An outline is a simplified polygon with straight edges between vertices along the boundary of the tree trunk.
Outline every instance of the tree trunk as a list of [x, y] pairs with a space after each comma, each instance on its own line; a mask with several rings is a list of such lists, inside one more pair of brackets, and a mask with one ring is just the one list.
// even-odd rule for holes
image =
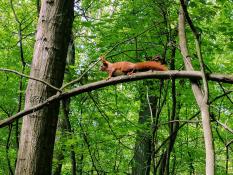
[[[168, 143], [168, 147], [165, 152], [161, 155], [161, 163], [160, 167], [159, 174], [165, 174], [169, 175], [170, 174], [169, 169], [170, 171], [170, 159], [176, 139], [178, 132], [179, 126], [179, 122], [171, 122], [173, 123], [169, 123], [169, 132], [170, 137]], [[177, 102], [176, 97], [177, 97], [175, 79], [173, 78], [171, 78], [172, 98], [172, 110], [170, 118], [169, 116], [169, 121], [172, 121], [179, 120], [179, 116], [178, 114], [180, 106]], [[176, 47], [173, 47], [171, 53], [171, 70], [175, 70], [175, 59]], [[174, 43], [176, 42], [174, 41], [173, 41]]]
[[[215, 160], [214, 149], [212, 133], [210, 121], [210, 115], [209, 110], [207, 90], [206, 91], [204, 87], [204, 93], [202, 90], [197, 81], [193, 80], [191, 82], [193, 94], [194, 94], [196, 101], [199, 107], [201, 112], [202, 122], [204, 136], [206, 155], [206, 174], [209, 175], [214, 175], [215, 173]], [[191, 60], [189, 56], [186, 38], [185, 29], [185, 17], [184, 12], [182, 7], [180, 7], [179, 18], [179, 42], [181, 51], [184, 61], [186, 70], [190, 71], [194, 70], [192, 66]]]
[[141, 100], [141, 107], [139, 114], [139, 124], [147, 125], [148, 126], [146, 131], [138, 131], [135, 146], [135, 147], [132, 170], [132, 175], [149, 175], [150, 173], [152, 150], [151, 145], [152, 147], [152, 138], [150, 126], [152, 121], [151, 122], [151, 118], [154, 118], [156, 107], [157, 98], [154, 96], [149, 96], [146, 100], [146, 95], [142, 93], [144, 97]]
[[[70, 36], [73, 18], [73, 0], [44, 0], [42, 2], [39, 20], [38, 23], [37, 33], [33, 59], [32, 63], [30, 76], [41, 79], [57, 87], [61, 86], [63, 81], [68, 44], [70, 40]], [[47, 175], [51, 174], [51, 170], [53, 151], [58, 116], [59, 108], [59, 102], [50, 103], [50, 104], [38, 111], [24, 117], [22, 126], [18, 156], [15, 173], [17, 175], [27, 175], [36, 174]], [[57, 93], [55, 90], [37, 81], [29, 80], [26, 92], [25, 109], [29, 108], [43, 101], [49, 97]]]

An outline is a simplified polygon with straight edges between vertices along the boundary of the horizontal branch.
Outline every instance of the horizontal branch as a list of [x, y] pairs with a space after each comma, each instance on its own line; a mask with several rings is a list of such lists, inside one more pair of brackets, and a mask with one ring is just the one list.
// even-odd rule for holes
[[[201, 72], [197, 71], [167, 71], [159, 72], [161, 71], [157, 71], [155, 72], [143, 72], [131, 75], [132, 76], [121, 76], [113, 78], [109, 80], [103, 80], [96, 82], [84, 85], [73, 89], [67, 92], [59, 93], [59, 91], [56, 95], [52, 96], [43, 102], [37, 105], [30, 108], [24, 110], [12, 116], [1, 121], [0, 122], [0, 128], [1, 128], [10, 124], [16, 120], [24, 116], [32, 113], [43, 108], [45, 106], [58, 101], [62, 99], [71, 97], [85, 92], [89, 92], [94, 90], [108, 86], [125, 82], [136, 81], [136, 80], [149, 79], [155, 78], [159, 79], [182, 78], [186, 78], [194, 80], [198, 80], [202, 78], [201, 76]], [[207, 78], [208, 80], [220, 82], [233, 84], [233, 76], [226, 75], [220, 74], [207, 74]]]

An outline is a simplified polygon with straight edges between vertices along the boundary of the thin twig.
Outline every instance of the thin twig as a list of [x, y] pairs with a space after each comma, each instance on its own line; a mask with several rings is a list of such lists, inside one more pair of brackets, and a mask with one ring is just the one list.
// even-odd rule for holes
[[225, 124], [224, 124], [217, 120], [214, 121], [216, 122], [220, 125], [226, 130], [230, 132], [232, 135], [233, 133], [233, 129], [232, 129]]
[[29, 75], [24, 74], [14, 70], [4, 68], [0, 68], [0, 71], [12, 73], [22, 76], [29, 79], [35, 80], [44, 84], [56, 90], [57, 91], [61, 92], [62, 91], [58, 88], [57, 88], [54, 86], [50, 84], [49, 83], [37, 78], [28, 76]]
[[61, 91], [67, 87], [71, 85], [80, 81], [86, 73], [96, 65], [100, 60], [99, 58], [98, 60], [89, 67], [80, 77], [64, 85], [60, 88]]

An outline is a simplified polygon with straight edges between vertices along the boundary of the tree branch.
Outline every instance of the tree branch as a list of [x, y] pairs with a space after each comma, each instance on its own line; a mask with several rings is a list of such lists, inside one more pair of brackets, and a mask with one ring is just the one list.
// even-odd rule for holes
[[219, 121], [220, 120], [216, 120], [214, 121], [223, 127], [223, 128], [232, 134], [233, 134], [233, 129], [232, 129], [225, 124]]
[[42, 83], [56, 90], [56, 91], [60, 91], [60, 92], [62, 91], [58, 88], [57, 88], [54, 86], [50, 84], [49, 83], [37, 78], [33, 77], [31, 77], [29, 76], [14, 70], [4, 68], [0, 68], [0, 71], [6, 72], [13, 73], [17, 75], [19, 75], [23, 77], [37, 81]]
[[[121, 76], [113, 78], [112, 77], [109, 81], [103, 80], [84, 85], [70, 90], [71, 91], [60, 93], [58, 92], [56, 95], [52, 96], [41, 103], [38, 104], [33, 107], [24, 110], [12, 116], [1, 121], [0, 122], [0, 128], [4, 127], [14, 122], [15, 120], [32, 113], [41, 109], [45, 106], [47, 106], [52, 103], [60, 100], [64, 98], [66, 98], [78, 95], [85, 92], [89, 92], [100, 88], [121, 83], [133, 81], [145, 79], [150, 79], [154, 78], [161, 79], [180, 78], [188, 78], [193, 80], [198, 80], [202, 78], [202, 76], [201, 72], [197, 71], [167, 71], [159, 72], [161, 71], [157, 71], [155, 72], [143, 72], [131, 75], [132, 76]], [[220, 74], [207, 74], [207, 79], [213, 81], [222, 82], [226, 83], [233, 84], [233, 76], [231, 76]]]

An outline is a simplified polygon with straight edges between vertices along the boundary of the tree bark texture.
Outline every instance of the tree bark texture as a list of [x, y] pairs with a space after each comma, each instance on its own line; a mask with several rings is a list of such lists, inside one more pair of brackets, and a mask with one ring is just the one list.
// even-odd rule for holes
[[[34, 54], [32, 63], [30, 76], [44, 80], [56, 87], [61, 87], [63, 80], [65, 67], [67, 50], [70, 36], [73, 18], [73, 0], [43, 0], [41, 6], [40, 15], [38, 23], [35, 47], [34, 48]], [[54, 143], [57, 123], [59, 108], [59, 101], [48, 104], [43, 108], [24, 117], [22, 126], [18, 156], [15, 173], [17, 175], [47, 175], [51, 174], [52, 160]], [[25, 109], [27, 109], [42, 102], [51, 96], [57, 93], [55, 90], [48, 86], [37, 81], [29, 80], [26, 92], [25, 105]]]

